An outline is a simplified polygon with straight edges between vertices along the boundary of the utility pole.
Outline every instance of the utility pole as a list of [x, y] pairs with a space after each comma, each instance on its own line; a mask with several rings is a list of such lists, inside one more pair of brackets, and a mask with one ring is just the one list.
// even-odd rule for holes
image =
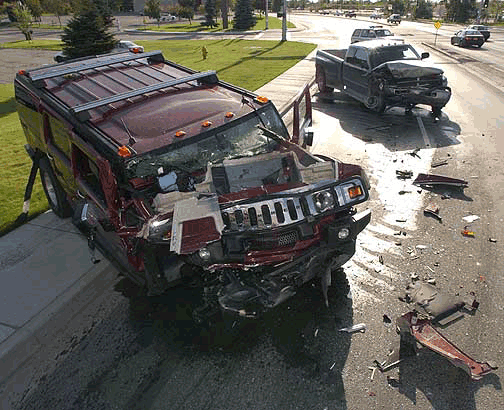
[[269, 0], [265, 0], [265, 30], [268, 30], [268, 6]]
[[287, 28], [286, 11], [286, 0], [283, 0], [283, 7], [282, 30], [282, 41], [286, 41], [287, 39], [287, 35], [286, 37], [287, 32]]

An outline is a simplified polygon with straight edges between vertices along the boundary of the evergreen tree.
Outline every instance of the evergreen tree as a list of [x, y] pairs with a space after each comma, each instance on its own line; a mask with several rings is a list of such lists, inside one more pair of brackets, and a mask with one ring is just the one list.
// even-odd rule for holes
[[216, 0], [206, 0], [204, 8], [205, 8], [205, 19], [206, 17], [205, 25], [212, 27], [216, 27], [217, 26], [216, 19], [215, 21], [217, 13], [216, 4]]
[[253, 27], [256, 23], [256, 19], [253, 12], [252, 0], [237, 0], [233, 25], [235, 29], [242, 30], [247, 30]]
[[111, 51], [117, 43], [113, 34], [109, 31], [112, 27], [112, 19], [101, 14], [95, 4], [90, 4], [89, 10], [83, 10], [81, 14], [75, 15], [64, 29], [64, 33], [61, 38], [64, 44], [63, 49], [63, 53], [70, 58], [75, 58], [106, 53]]
[[433, 7], [431, 2], [423, 0], [418, 0], [417, 6], [414, 12], [414, 18], [427, 19], [431, 19], [433, 15]]

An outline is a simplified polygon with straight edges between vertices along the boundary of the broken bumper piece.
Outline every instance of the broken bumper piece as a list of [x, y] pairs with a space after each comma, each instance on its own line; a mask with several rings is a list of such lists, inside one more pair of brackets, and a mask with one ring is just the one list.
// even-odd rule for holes
[[408, 312], [400, 317], [397, 322], [401, 333], [408, 332], [422, 345], [450, 360], [454, 365], [461, 368], [467, 372], [473, 380], [479, 380], [485, 375], [498, 367], [485, 362], [478, 362], [467, 355], [460, 350], [433, 327], [430, 320], [418, 317], [417, 312]]
[[[280, 266], [266, 273], [260, 267], [247, 270], [228, 269], [224, 272], [225, 284], [220, 290], [217, 295], [220, 308], [225, 312], [247, 318], [257, 318], [266, 311], [277, 306], [294, 295], [297, 288], [317, 277], [321, 277], [328, 269], [332, 271], [339, 268], [351, 258], [355, 252], [355, 238], [367, 225], [370, 221], [371, 213], [367, 210], [327, 227], [323, 242], [318, 246], [313, 248], [306, 254], [289, 263]], [[337, 237], [343, 226], [348, 228], [350, 233], [348, 237], [343, 240]]]

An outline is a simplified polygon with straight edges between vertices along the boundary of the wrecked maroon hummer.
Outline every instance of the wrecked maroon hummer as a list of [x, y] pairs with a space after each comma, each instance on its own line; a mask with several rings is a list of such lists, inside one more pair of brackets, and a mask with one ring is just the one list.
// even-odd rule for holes
[[361, 167], [310, 154], [305, 148], [313, 143], [304, 126], [311, 124], [311, 108], [308, 87], [295, 106], [292, 138], [272, 101], [219, 80], [215, 72], [197, 72], [165, 60], [159, 50], [140, 55], [128, 53], [79, 59], [18, 73], [15, 80], [15, 93], [20, 120], [27, 139], [27, 150], [41, 174], [42, 184], [51, 208], [60, 217], [74, 216], [74, 221], [87, 236], [91, 248], [96, 247], [114, 262], [145, 297], [160, 295], [179, 285], [194, 286], [205, 296], [198, 312], [228, 312], [247, 317], [255, 317], [292, 296], [298, 286], [320, 277], [326, 302], [331, 272], [349, 260], [355, 252], [356, 237], [370, 221], [370, 211], [356, 212], [354, 206], [368, 200], [368, 182]]

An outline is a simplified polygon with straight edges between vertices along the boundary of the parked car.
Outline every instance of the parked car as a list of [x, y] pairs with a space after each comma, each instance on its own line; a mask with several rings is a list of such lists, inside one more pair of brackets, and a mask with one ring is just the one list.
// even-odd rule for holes
[[[394, 35], [390, 30], [383, 28], [383, 26], [371, 26], [367, 29], [355, 29], [351, 37], [351, 44], [360, 41], [364, 41], [377, 39], [384, 38], [393, 38]], [[394, 39], [399, 39], [397, 38], [394, 37]]]
[[485, 42], [486, 41], [489, 39], [490, 35], [489, 27], [482, 25], [470, 25], [470, 26], [466, 28], [469, 30], [476, 30], [480, 32], [484, 37]]
[[345, 13], [345, 17], [352, 18], [356, 18], [356, 12], [354, 11], [348, 11], [346, 12]]
[[401, 18], [400, 14], [392, 14], [387, 18], [387, 22], [393, 24], [400, 24], [401, 22]]
[[[137, 44], [131, 41], [124, 40], [120, 40], [114, 48], [109, 52], [112, 53], [122, 52], [129, 51], [135, 53], [144, 53], [144, 47]], [[65, 55], [63, 51], [56, 53], [53, 57], [54, 61], [58, 63], [69, 60], [69, 57]]]
[[370, 16], [371, 19], [380, 19], [384, 16], [380, 13], [372, 13]]
[[476, 30], [472, 30], [464, 29], [465, 30], [460, 30], [455, 33], [451, 38], [451, 45], [457, 45], [461, 47], [474, 46], [481, 47], [485, 41], [483, 34]]

